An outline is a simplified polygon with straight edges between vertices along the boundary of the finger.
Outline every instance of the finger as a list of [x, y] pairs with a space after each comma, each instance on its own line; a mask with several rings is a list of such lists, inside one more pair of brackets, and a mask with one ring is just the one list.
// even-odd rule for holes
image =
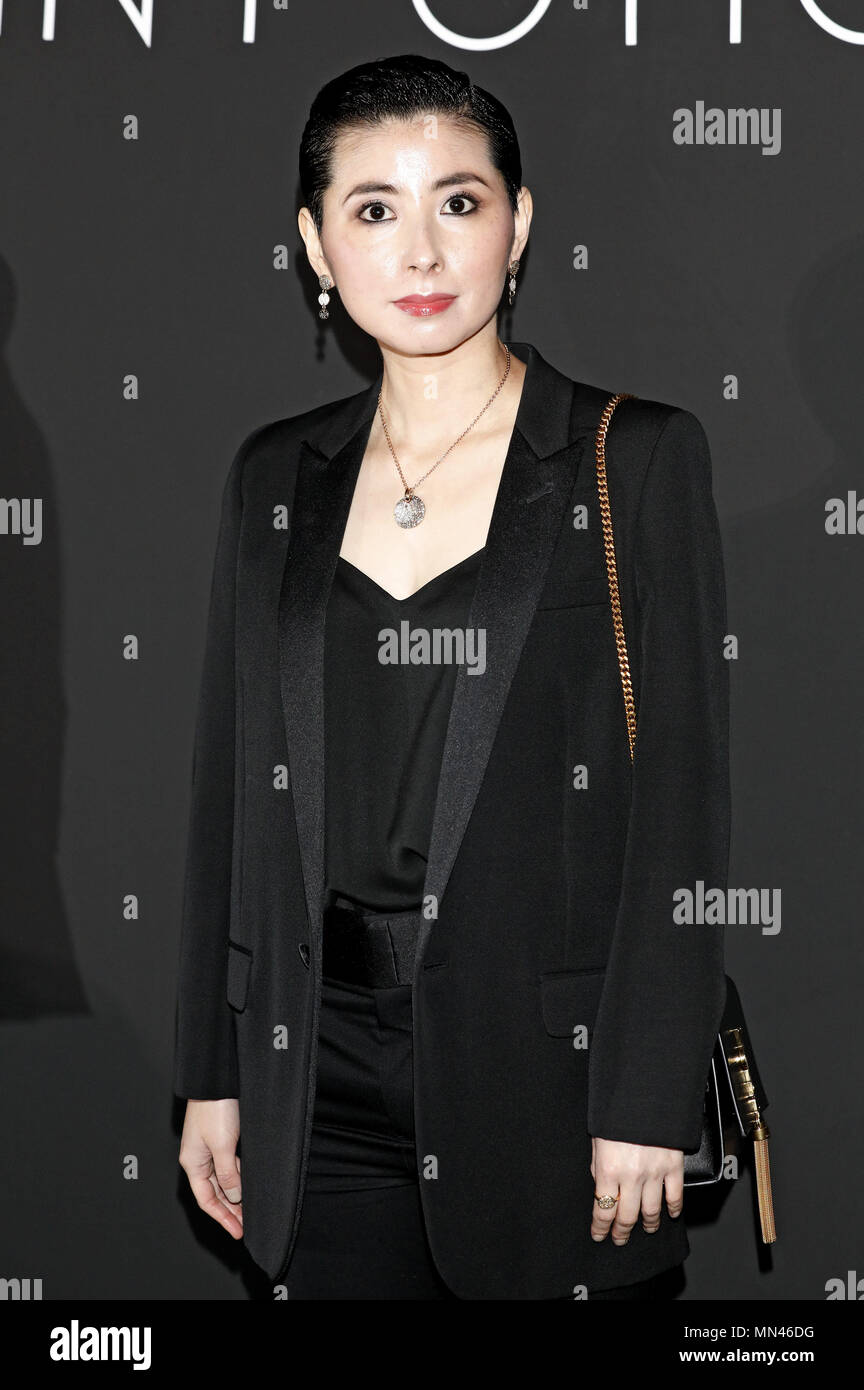
[[[198, 1143], [181, 1145], [180, 1164], [186, 1173], [194, 1197], [198, 1206], [221, 1225], [235, 1238], [243, 1237], [242, 1212], [239, 1207], [229, 1208], [219, 1185], [214, 1176], [215, 1165], [213, 1155], [204, 1141]], [[228, 1172], [228, 1166], [223, 1158], [222, 1167]], [[229, 1158], [234, 1151], [228, 1147], [227, 1151]]]
[[664, 1181], [666, 1204], [670, 1216], [676, 1218], [680, 1216], [683, 1209], [684, 1191], [683, 1158], [681, 1162], [673, 1171], [667, 1173]]
[[234, 1146], [230, 1145], [218, 1146], [212, 1153], [213, 1169], [217, 1181], [225, 1197], [232, 1205], [240, 1202], [242, 1195], [241, 1182], [238, 1162]]
[[641, 1206], [642, 1224], [645, 1231], [649, 1233], [657, 1232], [661, 1220], [663, 1196], [663, 1181], [661, 1177], [646, 1179], [642, 1189]]
[[214, 1174], [211, 1174], [209, 1179], [212, 1188], [225, 1213], [235, 1217], [242, 1225], [243, 1219], [243, 1210], [241, 1204], [237, 1204], [229, 1203]]
[[618, 1178], [598, 1164], [594, 1186], [595, 1197], [593, 1203], [590, 1233], [593, 1240], [602, 1241], [608, 1235], [615, 1218], [617, 1204], [607, 1209], [599, 1205], [598, 1196], [617, 1196], [619, 1189]]
[[210, 1176], [199, 1174], [188, 1174], [190, 1186], [199, 1208], [220, 1224], [235, 1238], [242, 1238], [243, 1230], [242, 1224], [233, 1212], [229, 1210], [218, 1196], [211, 1182]]
[[641, 1203], [642, 1181], [638, 1179], [628, 1178], [622, 1181], [615, 1218], [611, 1232], [612, 1243], [616, 1245], [626, 1244], [638, 1219]]

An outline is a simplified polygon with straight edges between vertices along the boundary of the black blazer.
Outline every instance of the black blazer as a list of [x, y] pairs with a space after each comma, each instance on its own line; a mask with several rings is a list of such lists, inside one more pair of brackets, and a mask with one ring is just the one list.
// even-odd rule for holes
[[[631, 769], [596, 493], [593, 436], [609, 391], [567, 378], [525, 342], [510, 344], [527, 371], [468, 624], [487, 629], [485, 674], [458, 672], [435, 809], [425, 890], [438, 909], [425, 926], [414, 979], [415, 1117], [421, 1194], [431, 1251], [441, 1275], [457, 1296], [468, 1299], [543, 1299], [634, 1282], [678, 1263], [689, 1252], [684, 1223], [665, 1214], [655, 1235], [636, 1227], [627, 1246], [591, 1242], [590, 1136], [690, 1149], [698, 1146], [705, 1078], [724, 999], [722, 929], [675, 923], [675, 890], [726, 887], [729, 830], [728, 683], [724, 574], [707, 439], [694, 413], [656, 400], [626, 399], [615, 412], [607, 440], [607, 467], [623, 609], [638, 716], [635, 766]], [[382, 378], [353, 396], [262, 426], [243, 441], [225, 483], [196, 734], [178, 996], [175, 1090], [185, 1098], [240, 1097], [245, 1243], [256, 1262], [278, 1283], [297, 1234], [314, 1097], [324, 872], [323, 627], [327, 598]]]

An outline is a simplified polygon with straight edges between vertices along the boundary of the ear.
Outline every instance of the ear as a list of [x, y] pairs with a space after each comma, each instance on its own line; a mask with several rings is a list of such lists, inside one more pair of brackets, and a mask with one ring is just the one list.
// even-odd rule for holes
[[319, 234], [313, 218], [308, 208], [304, 206], [298, 211], [298, 228], [305, 245], [308, 260], [317, 277], [327, 274], [333, 282], [334, 278], [322, 250]]
[[517, 201], [517, 209], [514, 215], [514, 237], [509, 258], [511, 261], [520, 259], [526, 245], [533, 213], [533, 200], [530, 190], [525, 186], [521, 186]]

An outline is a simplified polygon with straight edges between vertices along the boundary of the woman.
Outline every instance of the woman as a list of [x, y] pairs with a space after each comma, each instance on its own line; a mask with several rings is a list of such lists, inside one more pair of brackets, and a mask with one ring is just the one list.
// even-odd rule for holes
[[301, 144], [301, 231], [327, 314], [335, 288], [345, 312], [379, 343], [383, 370], [367, 390], [256, 429], [239, 448], [225, 485], [197, 730], [178, 1004], [176, 1091], [188, 1101], [180, 1158], [197, 1200], [293, 1298], [541, 1299], [665, 1296], [689, 1249], [682, 1214], [683, 1151], [698, 1147], [705, 1080], [725, 992], [719, 928], [674, 923], [675, 891], [725, 881], [729, 830], [724, 575], [707, 440], [693, 413], [655, 400], [623, 399], [610, 426], [606, 457], [621, 597], [638, 717], [635, 763], [631, 766], [597, 498], [593, 437], [610, 391], [567, 378], [529, 344], [500, 342], [495, 318], [505, 283], [512, 295], [533, 212], [511, 119], [500, 102], [442, 63], [412, 55], [360, 66], [329, 83], [314, 102]]

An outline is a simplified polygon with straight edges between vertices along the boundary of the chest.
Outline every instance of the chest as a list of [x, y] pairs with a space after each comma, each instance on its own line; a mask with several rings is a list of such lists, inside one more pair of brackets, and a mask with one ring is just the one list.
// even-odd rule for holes
[[399, 459], [406, 479], [422, 500], [426, 511], [420, 524], [405, 529], [395, 520], [394, 509], [405, 490], [390, 452], [373, 446], [367, 450], [360, 468], [339, 554], [396, 599], [406, 599], [484, 547], [495, 507], [511, 435], [499, 434], [460, 445], [435, 468], [435, 459]]

